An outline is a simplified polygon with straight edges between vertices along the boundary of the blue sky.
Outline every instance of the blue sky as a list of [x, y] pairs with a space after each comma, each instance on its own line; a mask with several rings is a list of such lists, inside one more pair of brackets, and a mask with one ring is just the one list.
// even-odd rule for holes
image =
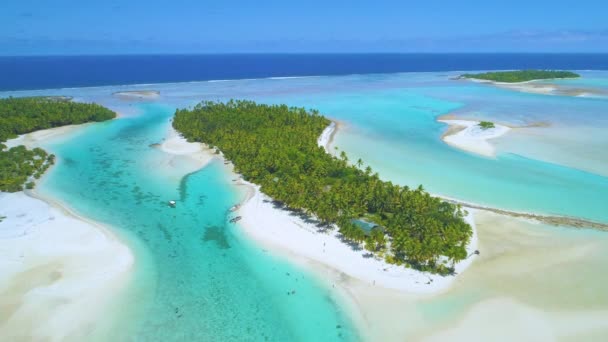
[[300, 1], [186, 0], [162, 1], [154, 0], [104, 1], [82, 0], [2, 0], [0, 15], [0, 55], [48, 54], [196, 53], [255, 52], [608, 52], [608, 1], [526, 0], [442, 1], [430, 0], [408, 1], [344, 1], [316, 0]]

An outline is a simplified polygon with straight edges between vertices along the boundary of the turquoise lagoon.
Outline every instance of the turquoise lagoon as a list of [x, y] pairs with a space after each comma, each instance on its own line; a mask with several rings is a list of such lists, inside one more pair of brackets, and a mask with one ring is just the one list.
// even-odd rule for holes
[[[119, 233], [135, 246], [137, 261], [135, 282], [114, 317], [121, 331], [99, 336], [99, 340], [141, 340], [145, 341], [190, 340], [225, 341], [238, 340], [265, 341], [349, 341], [359, 339], [349, 317], [326, 287], [308, 274], [277, 259], [245, 239], [237, 226], [229, 223], [229, 208], [243, 196], [232, 187], [221, 162], [214, 162], [202, 170], [186, 175], [181, 181], [161, 172], [159, 165], [165, 154], [149, 146], [163, 139], [174, 108], [157, 105], [139, 105], [140, 115], [87, 127], [67, 141], [49, 147], [61, 160], [40, 190], [42, 194], [56, 198], [83, 215], [119, 228]], [[177, 208], [169, 208], [166, 201], [177, 199]]]
[[[449, 80], [458, 73], [410, 73], [404, 74], [250, 80], [68, 89], [6, 93], [0, 95], [71, 95], [77, 100], [100, 102], [127, 116], [109, 123], [91, 125], [67, 141], [50, 146], [61, 160], [40, 191], [60, 200], [84, 215], [119, 228], [137, 251], [138, 273], [132, 293], [142, 294], [133, 303], [139, 310], [126, 312], [134, 323], [124, 329], [139, 339], [154, 340], [205, 338], [215, 340], [251, 339], [286, 340], [351, 340], [359, 338], [349, 314], [327, 285], [309, 274], [278, 260], [242, 236], [237, 226], [227, 224], [227, 209], [241, 198], [220, 164], [214, 163], [197, 172], [177, 178], [167, 174], [158, 166], [165, 154], [148, 146], [162, 139], [174, 108], [194, 105], [202, 100], [223, 100], [239, 98], [313, 108], [342, 123], [333, 143], [355, 160], [360, 157], [385, 179], [411, 186], [422, 184], [432, 193], [499, 208], [537, 213], [574, 216], [608, 223], [608, 135], [602, 134], [608, 126], [608, 103], [607, 99], [529, 94], [469, 82]], [[496, 140], [498, 154], [496, 158], [486, 158], [461, 151], [444, 144], [440, 138], [447, 126], [435, 120], [445, 114], [474, 119], [488, 119], [515, 125], [549, 122], [549, 127], [523, 129]], [[114, 91], [158, 89], [162, 96], [150, 103], [120, 100], [111, 96]], [[608, 79], [607, 72], [588, 72], [583, 75], [595, 79]], [[170, 199], [178, 199], [177, 209], [167, 208], [166, 203]]]

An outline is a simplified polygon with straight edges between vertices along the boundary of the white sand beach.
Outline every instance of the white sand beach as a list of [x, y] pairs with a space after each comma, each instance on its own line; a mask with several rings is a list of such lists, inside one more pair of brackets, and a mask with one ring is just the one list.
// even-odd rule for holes
[[330, 146], [337, 128], [337, 126], [336, 122], [332, 121], [324, 130], [318, 139], [317, 142], [319, 146], [324, 148], [327, 153], [332, 154], [331, 150], [331, 146]]
[[[444, 277], [399, 266], [389, 264], [382, 260], [372, 256], [365, 250], [359, 247], [354, 247], [342, 241], [337, 229], [322, 232], [316, 224], [309, 222], [289, 211], [275, 207], [269, 197], [261, 193], [258, 186], [239, 179], [238, 184], [247, 187], [247, 197], [235, 213], [243, 218], [239, 223], [247, 234], [261, 245], [271, 249], [278, 254], [293, 258], [300, 263], [302, 258], [321, 264], [362, 282], [384, 288], [414, 293], [432, 293], [444, 290], [455, 280], [455, 276]], [[161, 150], [176, 155], [192, 155], [207, 154], [206, 161], [216, 156], [210, 150], [199, 143], [189, 143], [178, 134], [173, 128], [169, 128], [167, 138], [161, 145]], [[318, 140], [318, 144], [326, 149], [336, 128], [336, 124], [332, 123], [324, 131]], [[477, 237], [472, 212], [465, 218], [473, 229], [473, 236], [467, 250], [470, 255], [477, 249]], [[460, 274], [471, 264], [475, 255], [455, 265], [456, 274]], [[230, 163], [227, 172], [233, 172]]]
[[16, 138], [7, 140], [4, 144], [9, 148], [14, 147], [19, 145], [23, 145], [29, 149], [42, 146], [43, 144], [62, 139], [68, 138], [71, 134], [75, 133], [79, 130], [90, 125], [88, 122], [87, 124], [75, 125], [70, 125], [37, 131], [21, 135]]
[[184, 138], [169, 124], [167, 128], [167, 133], [165, 138], [162, 142], [155, 146], [161, 151], [165, 152], [168, 158], [163, 158], [159, 161], [154, 161], [154, 167], [168, 172], [176, 177], [181, 178], [185, 174], [193, 172], [202, 168], [214, 159], [216, 155], [202, 143], [190, 143]]
[[442, 136], [442, 140], [448, 144], [454, 147], [473, 153], [488, 157], [495, 157], [496, 153], [495, 148], [488, 140], [497, 138], [507, 133], [511, 128], [505, 125], [495, 124], [495, 128], [483, 129], [479, 126], [480, 121], [466, 120], [444, 120], [440, 119], [438, 122], [447, 123], [450, 127], [447, 132]]
[[0, 223], [0, 317], [0, 335], [5, 340], [34, 340], [39, 341], [82, 340], [95, 335], [97, 330], [104, 327], [98, 321], [129, 284], [131, 272], [134, 266], [134, 258], [128, 247], [106, 228], [73, 215], [64, 209], [19, 192], [15, 193], [0, 193], [0, 216], [4, 217]]
[[[275, 208], [270, 198], [259, 191], [259, 187], [246, 182], [241, 182], [254, 188], [253, 195], [244, 202], [237, 211], [238, 215], [242, 216], [241, 225], [249, 236], [262, 245], [272, 249], [283, 255], [294, 255], [298, 258], [305, 258], [334, 269], [350, 277], [371, 285], [413, 293], [435, 293], [446, 289], [456, 279], [455, 275], [444, 277], [399, 266], [390, 264], [379, 258], [373, 256], [367, 251], [361, 247], [351, 245], [341, 240], [340, 235], [336, 229], [326, 231], [287, 210]], [[466, 220], [473, 228], [474, 234], [467, 249], [470, 255], [477, 249], [477, 238], [472, 213], [468, 214]], [[455, 265], [457, 275], [461, 273], [474, 261], [475, 255]]]
[[[78, 216], [62, 205], [49, 199], [43, 199], [34, 191], [28, 195], [22, 192], [12, 193], [0, 193], [0, 272], [0, 335], [11, 340], [79, 340], [105, 334], [102, 330], [109, 329], [108, 319], [99, 320], [115, 305], [130, 283], [135, 260], [131, 251], [110, 229], [90, 220]], [[28, 148], [42, 147], [51, 142], [68, 138], [90, 124], [66, 126], [32, 132], [7, 141], [7, 147], [24, 145]]]
[[123, 91], [115, 92], [111, 95], [127, 100], [148, 100], [155, 99], [160, 97], [160, 91], [154, 90], [140, 90], [136, 91]]

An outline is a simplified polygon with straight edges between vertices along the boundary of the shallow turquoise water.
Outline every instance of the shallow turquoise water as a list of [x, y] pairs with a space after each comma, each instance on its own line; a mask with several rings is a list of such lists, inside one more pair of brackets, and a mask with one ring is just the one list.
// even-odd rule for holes
[[[382, 75], [356, 75], [337, 77], [318, 77], [276, 80], [270, 79], [94, 88], [13, 93], [17, 95], [73, 95], [78, 99], [98, 101], [128, 113], [132, 105], [109, 96], [113, 91], [157, 88], [162, 94], [158, 101], [176, 107], [190, 106], [202, 100], [226, 100], [230, 98], [243, 98], [272, 103], [285, 103], [319, 109], [326, 116], [343, 121], [346, 125], [337, 136], [336, 143], [354, 159], [361, 158], [379, 172], [382, 178], [413, 186], [422, 184], [433, 193], [494, 207], [546, 214], [567, 215], [608, 222], [608, 136], [604, 133], [608, 124], [608, 99], [531, 94], [465, 81], [453, 81], [448, 78], [458, 73], [410, 73]], [[549, 121], [550, 127], [511, 132], [495, 141], [499, 154], [495, 160], [470, 154], [444, 144], [440, 137], [448, 126], [436, 122], [437, 117], [448, 113], [468, 118], [486, 119], [518, 125]], [[601, 87], [608, 79], [608, 72], [583, 72], [583, 79], [558, 82], [574, 82]]]
[[[59, 199], [84, 215], [120, 228], [125, 234], [138, 241], [141, 249], [137, 254], [138, 277], [131, 292], [141, 294], [136, 303], [127, 301], [123, 305], [141, 305], [139, 312], [124, 318], [132, 321], [118, 337], [124, 339], [150, 341], [189, 340], [218, 341], [329, 341], [356, 340], [358, 336], [348, 316], [342, 312], [333, 295], [313, 277], [271, 256], [245, 239], [237, 226], [229, 223], [228, 210], [239, 198], [222, 168], [224, 164], [216, 162], [201, 170], [188, 175], [181, 181], [172, 181], [155, 166], [164, 154], [148, 146], [164, 138], [167, 122], [174, 109], [158, 105], [142, 105], [140, 116], [90, 126], [68, 141], [50, 147], [61, 160], [40, 191]], [[166, 204], [169, 199], [177, 199], [177, 208], [171, 209]]]
[[[529, 212], [573, 216], [608, 222], [608, 174], [589, 170], [608, 170], [608, 136], [604, 132], [608, 124], [608, 100], [529, 94], [465, 82], [449, 81], [445, 74], [414, 73], [390, 75], [361, 75], [283, 80], [256, 80], [54, 90], [17, 93], [13, 95], [74, 95], [76, 99], [100, 102], [129, 115], [143, 109], [142, 115], [91, 126], [72, 140], [53, 147], [62, 162], [51, 172], [50, 179], [41, 190], [60, 199], [84, 215], [120, 227], [138, 250], [140, 279], [135, 290], [142, 293], [142, 310], [131, 315], [135, 340], [201, 339], [206, 340], [350, 340], [358, 338], [346, 314], [328, 291], [308, 275], [272, 257], [242, 237], [237, 227], [226, 224], [226, 211], [239, 197], [223, 174], [222, 165], [215, 164], [180, 180], [162, 173], [157, 167], [164, 154], [148, 146], [160, 141], [173, 108], [192, 105], [202, 100], [251, 99], [269, 103], [285, 103], [319, 109], [324, 115], [345, 123], [336, 138], [336, 144], [347, 152], [351, 160], [361, 158], [379, 172], [381, 178], [412, 186], [422, 184], [430, 192], [495, 207]], [[528, 136], [524, 134], [498, 141], [499, 153], [497, 159], [483, 158], [445, 145], [439, 138], [447, 127], [435, 120], [447, 112], [469, 118], [485, 118], [517, 124], [546, 121], [552, 126]], [[162, 94], [155, 105], [140, 105], [111, 97], [115, 90], [158, 89]], [[476, 296], [438, 303], [428, 308], [428, 316], [445, 315], [446, 307], [463, 307]], [[608, 79], [608, 73], [594, 73], [590, 83], [601, 88]], [[166, 208], [169, 199], [179, 199], [177, 209]], [[287, 295], [294, 288], [297, 295]]]
[[[324, 113], [347, 124], [337, 136], [336, 145], [347, 152], [351, 160], [361, 159], [379, 172], [381, 178], [412, 186], [422, 184], [430, 192], [486, 205], [520, 211], [580, 217], [608, 223], [608, 178], [600, 175], [581, 170], [510, 153], [499, 154], [496, 159], [486, 158], [461, 151], [442, 142], [439, 138], [448, 126], [436, 121], [436, 117], [462, 108], [463, 104], [425, 95], [423, 89], [418, 91], [404, 90], [387, 90], [357, 93], [345, 93], [304, 97], [292, 96], [279, 99], [267, 98], [262, 100], [269, 102], [286, 101], [291, 104], [317, 108]], [[508, 96], [526, 98], [529, 94], [512, 93]], [[604, 108], [608, 108], [608, 102], [603, 102]]]

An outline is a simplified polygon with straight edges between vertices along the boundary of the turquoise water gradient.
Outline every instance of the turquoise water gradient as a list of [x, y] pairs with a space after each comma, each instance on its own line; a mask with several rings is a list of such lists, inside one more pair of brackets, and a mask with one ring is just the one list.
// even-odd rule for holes
[[[588, 172], [509, 153], [499, 154], [496, 160], [464, 152], [442, 142], [440, 137], [448, 126], [436, 121], [436, 117], [462, 108], [465, 104], [443, 100], [422, 94], [428, 89], [407, 90], [403, 89], [324, 95], [283, 97], [279, 100], [271, 98], [261, 98], [262, 101], [273, 103], [283, 101], [294, 105], [318, 108], [323, 113], [346, 124], [336, 137], [335, 145], [347, 152], [351, 160], [361, 159], [379, 172], [381, 178], [412, 186], [422, 184], [430, 192], [471, 202], [519, 211], [579, 217], [608, 223], [608, 178]], [[512, 96], [529, 96], [513, 92]], [[608, 108], [607, 101], [603, 107]]]
[[[61, 160], [40, 191], [59, 199], [84, 215], [120, 228], [124, 234], [138, 240], [142, 250], [136, 250], [138, 275], [132, 293], [144, 292], [135, 304], [127, 299], [123, 305], [143, 306], [137, 313], [123, 319], [131, 321], [119, 338], [132, 340], [153, 341], [181, 340], [186, 341], [344, 341], [357, 340], [358, 336], [347, 315], [343, 314], [329, 291], [308, 274], [274, 258], [244, 238], [237, 225], [228, 223], [228, 210], [241, 196], [231, 186], [220, 161], [189, 175], [181, 181], [172, 181], [155, 165], [166, 156], [148, 145], [161, 141], [164, 136], [173, 108], [157, 105], [141, 105], [142, 115], [90, 126], [68, 141], [50, 147]], [[171, 209], [166, 204], [169, 199], [177, 199], [177, 208]]]
[[[328, 341], [360, 339], [349, 317], [331, 292], [310, 275], [276, 259], [246, 239], [237, 225], [227, 224], [227, 210], [242, 196], [231, 184], [220, 162], [183, 177], [161, 167], [167, 156], [149, 145], [161, 141], [174, 108], [190, 106], [204, 100], [250, 99], [268, 103], [284, 103], [318, 109], [321, 113], [342, 123], [334, 143], [353, 160], [361, 158], [385, 179], [412, 186], [422, 185], [432, 193], [503, 209], [579, 217], [608, 223], [608, 99], [531, 94], [449, 79], [458, 73], [413, 73], [403, 74], [249, 80], [87, 88], [1, 93], [0, 96], [67, 95], [78, 101], [96, 101], [128, 116], [119, 120], [89, 126], [71, 139], [50, 147], [61, 160], [39, 191], [62, 201], [84, 215], [119, 228], [137, 255], [136, 282], [124, 306], [138, 309], [120, 311], [118, 337], [131, 340], [276, 341]], [[532, 129], [514, 130], [494, 141], [498, 152], [497, 158], [485, 158], [453, 148], [440, 140], [447, 127], [436, 119], [445, 113], [467, 118], [485, 119], [518, 125], [547, 121], [551, 125]], [[159, 90], [161, 95], [152, 105], [112, 97], [114, 91]], [[583, 80], [565, 81], [606, 90], [608, 72], [583, 72]], [[463, 307], [476, 296], [462, 301], [439, 303], [428, 315], [447, 309], [443, 306]], [[177, 198], [178, 208], [169, 209], [166, 202]], [[586, 234], [578, 229], [571, 234]]]

